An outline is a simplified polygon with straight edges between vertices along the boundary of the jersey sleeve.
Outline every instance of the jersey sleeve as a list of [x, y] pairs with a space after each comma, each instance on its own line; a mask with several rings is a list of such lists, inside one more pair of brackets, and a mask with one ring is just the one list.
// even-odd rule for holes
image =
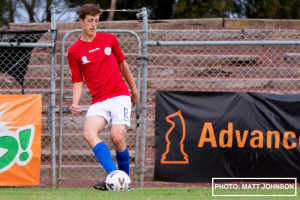
[[113, 35], [113, 46], [112, 50], [116, 58], [118, 63], [122, 63], [125, 59], [125, 57], [119, 45], [119, 43], [115, 35]]
[[72, 82], [82, 82], [83, 80], [82, 72], [80, 66], [78, 62], [71, 51], [68, 51], [68, 60], [71, 71], [71, 74]]

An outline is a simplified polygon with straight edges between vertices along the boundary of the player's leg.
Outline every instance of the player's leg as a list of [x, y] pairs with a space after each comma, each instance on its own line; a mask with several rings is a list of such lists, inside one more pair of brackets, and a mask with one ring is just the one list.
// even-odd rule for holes
[[96, 146], [99, 142], [101, 142], [103, 141], [99, 138], [98, 133], [102, 131], [106, 124], [107, 123], [104, 117], [98, 116], [87, 116], [85, 120], [83, 132], [83, 136], [84, 138], [92, 148]]
[[131, 102], [131, 100], [129, 96], [119, 96], [112, 99], [112, 103], [113, 107], [111, 110], [112, 122], [111, 135], [111, 139], [116, 149], [116, 157], [119, 169], [126, 172], [128, 175], [129, 173], [129, 153], [125, 143], [125, 135], [126, 129], [130, 127]]
[[126, 125], [122, 124], [113, 124], [111, 128], [111, 139], [116, 149], [116, 158], [118, 165], [119, 170], [125, 171], [129, 176], [129, 163], [130, 165], [129, 158], [129, 152], [127, 148], [125, 143], [125, 139]]
[[89, 143], [93, 150], [97, 158], [108, 174], [117, 169], [114, 163], [110, 152], [108, 148], [104, 142], [99, 138], [98, 134], [102, 131], [105, 126], [107, 122], [105, 118], [100, 116], [88, 116], [85, 121], [83, 135], [84, 139]]

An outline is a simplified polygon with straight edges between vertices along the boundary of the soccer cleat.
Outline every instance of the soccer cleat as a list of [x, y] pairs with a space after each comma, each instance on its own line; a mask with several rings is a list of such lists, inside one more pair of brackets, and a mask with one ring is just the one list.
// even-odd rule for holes
[[95, 189], [100, 190], [108, 190], [106, 186], [106, 185], [105, 181], [97, 183], [94, 185], [94, 187]]

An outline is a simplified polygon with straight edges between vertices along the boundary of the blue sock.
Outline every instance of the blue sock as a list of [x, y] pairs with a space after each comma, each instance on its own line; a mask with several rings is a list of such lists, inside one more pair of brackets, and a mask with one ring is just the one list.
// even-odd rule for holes
[[95, 154], [97, 158], [108, 174], [112, 172], [113, 171], [117, 170], [117, 169], [114, 163], [110, 152], [108, 148], [104, 142], [99, 142], [93, 149], [93, 151]]
[[129, 152], [127, 148], [124, 151], [120, 152], [116, 152], [116, 157], [119, 169], [120, 170], [124, 171], [125, 172], [129, 175]]

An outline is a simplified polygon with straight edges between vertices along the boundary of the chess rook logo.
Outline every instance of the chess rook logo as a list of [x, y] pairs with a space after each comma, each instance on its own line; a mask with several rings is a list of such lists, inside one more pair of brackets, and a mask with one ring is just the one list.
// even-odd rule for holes
[[[162, 154], [161, 161], [161, 163], [166, 164], [188, 164], [189, 162], [188, 156], [185, 152], [184, 149], [184, 145], [183, 143], [185, 139], [186, 133], [185, 121], [182, 115], [181, 110], [177, 111], [177, 112], [170, 115], [166, 117], [166, 121], [172, 124], [171, 128], [166, 132], [165, 138], [167, 143], [166, 147], [166, 151]], [[173, 117], [174, 121], [170, 119]]]

